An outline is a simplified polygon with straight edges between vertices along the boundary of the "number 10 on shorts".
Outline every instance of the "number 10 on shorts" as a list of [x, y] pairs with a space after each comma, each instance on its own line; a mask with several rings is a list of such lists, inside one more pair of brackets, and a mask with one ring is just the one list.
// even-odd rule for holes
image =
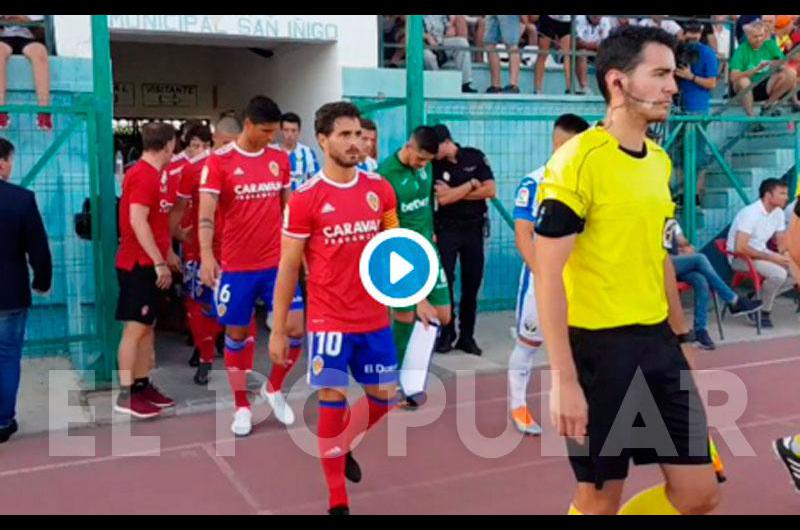
[[343, 334], [339, 332], [317, 332], [309, 334], [312, 340], [314, 354], [319, 356], [326, 355], [330, 357], [336, 357], [340, 355], [342, 347], [343, 338]]

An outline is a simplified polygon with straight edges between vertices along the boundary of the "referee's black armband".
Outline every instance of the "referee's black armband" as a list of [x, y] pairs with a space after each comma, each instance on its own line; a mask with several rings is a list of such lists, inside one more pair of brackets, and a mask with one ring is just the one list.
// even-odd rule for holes
[[794, 210], [794, 214], [799, 218], [800, 218], [800, 198], [796, 203]]
[[535, 233], [542, 236], [550, 238], [561, 238], [582, 233], [586, 222], [579, 216], [567, 205], [557, 200], [549, 199], [542, 202], [539, 207], [535, 229]]

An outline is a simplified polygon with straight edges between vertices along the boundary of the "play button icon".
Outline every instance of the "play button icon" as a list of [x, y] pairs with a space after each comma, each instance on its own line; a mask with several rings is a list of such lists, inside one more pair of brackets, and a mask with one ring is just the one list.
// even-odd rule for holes
[[418, 233], [404, 229], [395, 229], [384, 232], [373, 238], [365, 248], [360, 259], [360, 274], [362, 283], [369, 294], [377, 301], [390, 307], [403, 307], [415, 305], [427, 297], [436, 285], [440, 268], [438, 256], [432, 244]]

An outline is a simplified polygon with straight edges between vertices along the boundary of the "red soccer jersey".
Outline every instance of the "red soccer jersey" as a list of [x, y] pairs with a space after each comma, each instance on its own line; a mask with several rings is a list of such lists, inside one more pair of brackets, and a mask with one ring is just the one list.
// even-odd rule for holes
[[173, 156], [165, 169], [168, 175], [169, 181], [171, 188], [177, 190], [179, 186], [180, 181], [183, 170], [190, 164], [190, 159], [183, 150], [181, 153]]
[[307, 327], [309, 332], [366, 333], [386, 328], [390, 325], [388, 308], [373, 299], [367, 292], [360, 279], [359, 266], [361, 254], [370, 240], [382, 231], [382, 225], [385, 214], [396, 209], [396, 196], [390, 184], [378, 175], [358, 172], [356, 179], [349, 185], [334, 184], [321, 173], [301, 187], [292, 195], [284, 220], [284, 235], [306, 240], [305, 256], [308, 269]]
[[222, 229], [222, 267], [224, 271], [235, 272], [259, 271], [277, 268], [280, 258], [280, 248], [282, 208], [282, 191], [290, 187], [291, 168], [288, 156], [279, 150], [268, 148], [256, 153], [245, 152], [236, 143], [232, 143], [214, 152], [208, 159], [201, 175], [200, 192], [207, 192], [219, 195], [218, 207], [224, 222]]
[[141, 160], [128, 170], [123, 181], [123, 191], [119, 207], [120, 243], [115, 266], [124, 270], [132, 270], [136, 264], [144, 266], [154, 266], [152, 261], [139, 243], [130, 223], [130, 206], [135, 203], [149, 208], [148, 221], [158, 247], [165, 260], [171, 244], [171, 237], [169, 227], [169, 212], [174, 203], [175, 189], [170, 185], [167, 171], [159, 171], [147, 162]]

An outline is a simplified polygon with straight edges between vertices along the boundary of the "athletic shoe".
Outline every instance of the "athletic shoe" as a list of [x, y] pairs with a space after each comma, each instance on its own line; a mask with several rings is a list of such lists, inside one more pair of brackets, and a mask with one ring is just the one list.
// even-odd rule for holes
[[40, 131], [49, 132], [53, 130], [53, 124], [51, 115], [46, 113], [41, 113], [37, 115], [37, 127]]
[[161, 415], [161, 409], [143, 397], [141, 393], [136, 393], [126, 396], [128, 397], [119, 396], [115, 405], [114, 410], [119, 413], [123, 414], [127, 414], [139, 419], [148, 419]]
[[188, 362], [189, 366], [195, 368], [199, 367], [200, 363], [200, 353], [198, 348], [194, 348], [192, 355], [189, 361]]
[[716, 349], [716, 346], [708, 333], [706, 329], [699, 329], [695, 331], [695, 343], [701, 350], [711, 351]]
[[295, 416], [290, 406], [281, 392], [269, 393], [267, 389], [268, 382], [261, 386], [261, 394], [262, 398], [266, 399], [275, 414], [276, 418], [281, 423], [287, 426], [293, 425], [295, 421]]
[[11, 420], [10, 424], [4, 427], [0, 428], [0, 444], [6, 443], [18, 430], [18, 425], [16, 420]]
[[502, 93], [507, 94], [520, 94], [521, 92], [519, 87], [515, 85], [508, 85], [502, 89]]
[[209, 383], [209, 375], [213, 368], [213, 363], [200, 363], [199, 367], [198, 367], [193, 379], [196, 384], [200, 386], [207, 386]]
[[476, 343], [474, 339], [459, 339], [454, 348], [469, 354], [477, 356], [482, 356], [482, 351]]
[[174, 400], [164, 395], [153, 385], [149, 384], [148, 386], [139, 392], [137, 394], [157, 407], [163, 409], [174, 407], [176, 403]]
[[234, 417], [234, 421], [231, 427], [231, 430], [236, 437], [246, 437], [250, 435], [252, 431], [252, 413], [250, 409], [244, 407], [236, 410]]
[[487, 95], [488, 94], [499, 94], [503, 92], [503, 90], [501, 87], [491, 86], [486, 90]]
[[6, 130], [10, 127], [11, 123], [11, 119], [8, 113], [0, 113], [0, 130]]
[[522, 406], [512, 411], [511, 416], [515, 426], [519, 432], [527, 436], [541, 436], [542, 430], [540, 426], [535, 421], [528, 410], [527, 406]]
[[345, 475], [348, 481], [352, 483], [357, 484], [362, 481], [362, 471], [358, 463], [353, 456], [352, 452], [348, 452], [346, 456], [346, 460]]
[[[762, 310], [761, 313], [761, 329], [773, 329], [774, 327], [771, 318], [771, 312], [767, 312]], [[748, 317], [755, 326], [756, 323], [756, 313], [751, 313], [747, 315]]]
[[729, 311], [732, 316], [739, 316], [754, 313], [763, 307], [763, 302], [759, 300], [753, 300], [739, 296], [735, 304], [729, 304]]
[[793, 481], [796, 490], [800, 493], [800, 457], [791, 450], [792, 437], [776, 440], [773, 444], [773, 449], [776, 455], [786, 466]]
[[349, 516], [350, 514], [349, 507], [345, 506], [336, 506], [338, 507], [331, 508], [328, 513], [332, 516], [344, 515]]

